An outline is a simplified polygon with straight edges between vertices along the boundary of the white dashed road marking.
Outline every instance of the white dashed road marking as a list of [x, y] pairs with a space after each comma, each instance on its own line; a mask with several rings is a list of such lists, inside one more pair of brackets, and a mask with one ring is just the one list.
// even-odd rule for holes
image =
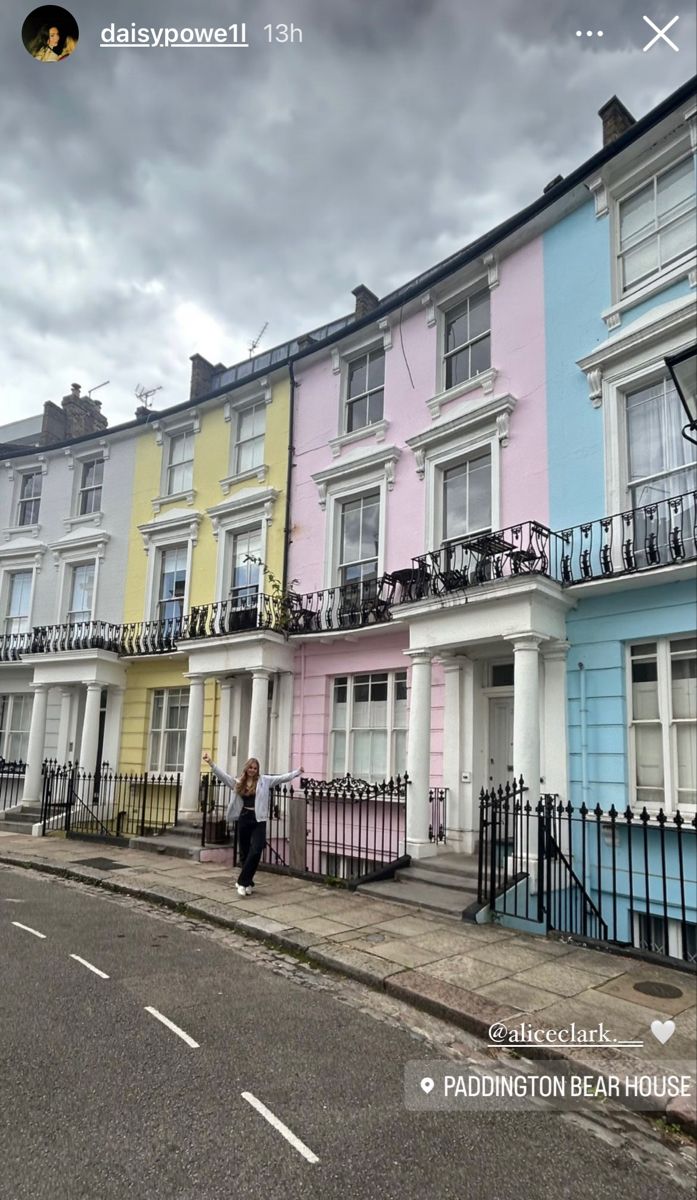
[[200, 1048], [198, 1043], [192, 1038], [152, 1006], [146, 1006], [145, 1011], [147, 1011], [181, 1038], [192, 1048]]
[[242, 1097], [253, 1107], [310, 1163], [317, 1163], [319, 1159], [304, 1143], [259, 1100], [251, 1092], [242, 1092]]
[[46, 935], [16, 921], [13, 921], [12, 924], [19, 928], [24, 930], [30, 933], [39, 938], [44, 939], [46, 938]]
[[71, 954], [70, 957], [81, 964], [94, 973], [103, 979], [109, 979], [109, 975], [105, 973], [76, 954]]

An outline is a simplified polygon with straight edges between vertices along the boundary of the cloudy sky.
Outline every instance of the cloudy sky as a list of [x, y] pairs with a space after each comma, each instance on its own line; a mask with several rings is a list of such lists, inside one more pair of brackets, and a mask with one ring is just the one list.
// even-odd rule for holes
[[[26, 53], [19, 34], [31, 3], [4, 0], [0, 65], [2, 156], [0, 176], [0, 422], [39, 412], [47, 399], [59, 401], [73, 380], [87, 390], [108, 379], [99, 395], [111, 425], [134, 416], [136, 386], [161, 387], [155, 402], [161, 408], [187, 399], [190, 353], [229, 364], [246, 357], [249, 343], [268, 322], [261, 350], [352, 310], [351, 289], [362, 282], [382, 296], [536, 198], [552, 176], [567, 173], [601, 146], [598, 108], [615, 92], [638, 118], [694, 73], [695, 6], [686, 0], [415, 0], [64, 0], [81, 27], [78, 50], [62, 64], [39, 64]], [[223, 26], [246, 21], [250, 49], [99, 49], [102, 28], [137, 26]], [[302, 30], [303, 44], [265, 44], [264, 24], [290, 21]], [[680, 52], [662, 43], [642, 53], [652, 33], [641, 18], [646, 11], [661, 28], [678, 12], [681, 18], [670, 32]], [[603, 39], [585, 37], [587, 29], [604, 30]]]

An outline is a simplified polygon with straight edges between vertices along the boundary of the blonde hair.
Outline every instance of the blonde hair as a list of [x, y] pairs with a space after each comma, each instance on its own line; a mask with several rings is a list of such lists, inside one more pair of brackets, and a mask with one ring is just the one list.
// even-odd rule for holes
[[237, 780], [235, 788], [236, 793], [241, 795], [244, 794], [244, 789], [247, 782], [247, 775], [248, 769], [251, 763], [256, 763], [258, 775], [260, 774], [260, 765], [258, 759], [252, 757], [247, 760], [244, 765], [241, 774]]

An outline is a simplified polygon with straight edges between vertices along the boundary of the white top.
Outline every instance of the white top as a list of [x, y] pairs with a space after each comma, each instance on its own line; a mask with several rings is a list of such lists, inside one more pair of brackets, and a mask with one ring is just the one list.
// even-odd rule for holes
[[[257, 782], [255, 800], [255, 815], [258, 822], [267, 820], [269, 813], [271, 791], [275, 786], [284, 784], [299, 776], [302, 772], [299, 768], [285, 774], [274, 775], [264, 774], [260, 775]], [[239, 780], [231, 776], [215, 764], [211, 763], [211, 769], [214, 775], [231, 788], [233, 792], [226, 814], [226, 818], [229, 823], [237, 819], [242, 810], [244, 798], [248, 800], [252, 797], [243, 798], [234, 789]]]

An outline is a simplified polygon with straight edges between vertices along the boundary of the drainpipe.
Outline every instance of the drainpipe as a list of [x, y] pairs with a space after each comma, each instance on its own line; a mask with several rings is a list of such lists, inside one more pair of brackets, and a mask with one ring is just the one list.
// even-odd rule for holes
[[588, 715], [586, 691], [586, 681], [584, 664], [579, 661], [578, 666], [580, 674], [580, 711], [581, 733], [581, 778], [582, 800], [588, 808], [588, 754], [587, 731], [587, 719]]
[[294, 400], [296, 389], [293, 361], [289, 361], [290, 394], [289, 437], [288, 459], [286, 485], [286, 498], [283, 557], [282, 583], [284, 591], [287, 586], [288, 555], [291, 527], [291, 475], [293, 467], [294, 411]]

